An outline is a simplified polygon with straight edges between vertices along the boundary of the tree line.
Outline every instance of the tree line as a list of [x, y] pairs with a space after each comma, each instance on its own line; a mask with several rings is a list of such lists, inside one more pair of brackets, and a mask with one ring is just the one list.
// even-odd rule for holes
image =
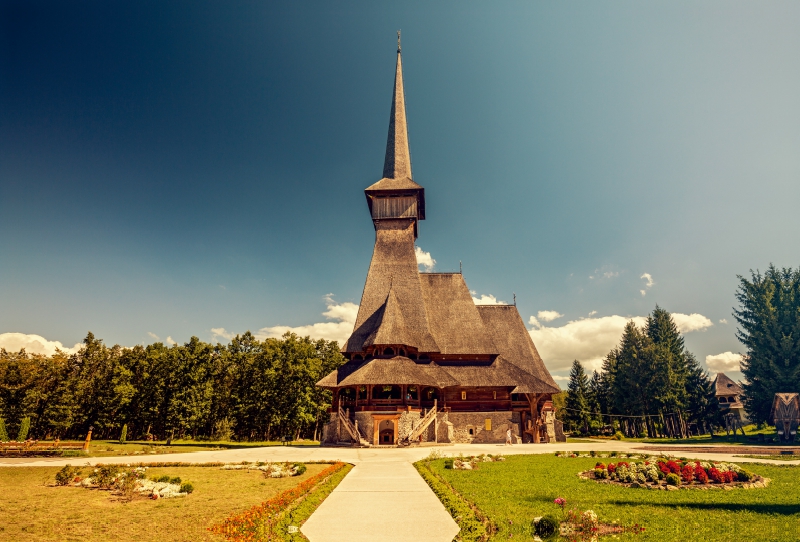
[[77, 354], [58, 351], [50, 356], [0, 350], [0, 415], [13, 439], [26, 418], [32, 438], [83, 438], [91, 425], [96, 438], [119, 438], [125, 425], [128, 438], [206, 438], [249, 440], [270, 440], [284, 436], [316, 438], [326, 420], [325, 413], [331, 404], [330, 392], [317, 387], [316, 382], [345, 361], [336, 341], [314, 340], [288, 333], [279, 339], [270, 338], [260, 341], [249, 332], [236, 337], [228, 344], [210, 344], [193, 337], [186, 344], [169, 346], [160, 343], [130, 348], [108, 346], [89, 332]]
[[[687, 424], [695, 424], [697, 432], [706, 432], [724, 423], [711, 379], [685, 344], [669, 312], [657, 306], [640, 329], [631, 321], [625, 326], [619, 344], [607, 354], [600, 369], [589, 377], [578, 360], [573, 363], [562, 419], [572, 431], [596, 433], [605, 425], [613, 425], [628, 436], [687, 436]], [[745, 409], [751, 422], [762, 424], [767, 423], [775, 392], [800, 392], [800, 270], [779, 269], [771, 265], [765, 273], [752, 272], [749, 278], [740, 276], [736, 297], [740, 305], [733, 313], [738, 324], [737, 337], [747, 349], [740, 366], [745, 379], [743, 384]]]

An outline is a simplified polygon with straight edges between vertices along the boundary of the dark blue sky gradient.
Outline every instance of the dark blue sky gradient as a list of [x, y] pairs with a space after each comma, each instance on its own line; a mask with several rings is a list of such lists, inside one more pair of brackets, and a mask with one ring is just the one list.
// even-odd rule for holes
[[[111, 344], [149, 343], [148, 331], [186, 341], [191, 334], [209, 340], [212, 326], [236, 331], [320, 321], [324, 295], [332, 291], [338, 301], [359, 301], [374, 239], [362, 190], [380, 177], [390, 105], [396, 29], [402, 28], [407, 102], [415, 180], [426, 188], [428, 218], [421, 226], [419, 246], [433, 254], [439, 270], [456, 270], [461, 259], [470, 288], [509, 301], [516, 291], [523, 317], [551, 308], [574, 320], [596, 309], [599, 315], [642, 315], [655, 306], [732, 322], [686, 338], [699, 356], [738, 349], [731, 317], [737, 275], [769, 265], [798, 266], [800, 142], [800, 4], [793, 2], [661, 2], [559, 3], [405, 2], [391, 6], [369, 2], [269, 3], [190, 2], [1, 2], [0, 27], [0, 332], [35, 333], [73, 345], [90, 329]], [[657, 282], [644, 298], [639, 293], [645, 271]], [[590, 279], [597, 271], [620, 274], [608, 280]]]

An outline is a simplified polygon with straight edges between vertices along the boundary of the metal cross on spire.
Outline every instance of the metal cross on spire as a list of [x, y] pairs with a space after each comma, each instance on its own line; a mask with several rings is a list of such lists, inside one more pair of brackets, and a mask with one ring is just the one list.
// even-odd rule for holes
[[397, 46], [398, 54], [401, 50], [401, 32], [399, 29], [397, 32]]

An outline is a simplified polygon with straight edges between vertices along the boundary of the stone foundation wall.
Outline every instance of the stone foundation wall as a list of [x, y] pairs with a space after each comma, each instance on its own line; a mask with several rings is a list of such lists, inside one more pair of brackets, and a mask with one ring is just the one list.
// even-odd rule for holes
[[329, 421], [323, 425], [322, 431], [321, 444], [332, 444], [336, 443], [338, 439], [337, 433], [337, 414], [338, 413], [334, 412], [329, 415]]
[[[506, 439], [506, 433], [509, 427], [512, 431], [512, 441], [516, 442], [515, 436], [519, 436], [519, 414], [509, 411], [502, 411], [498, 412], [450, 412], [447, 419], [452, 425], [452, 443], [504, 443]], [[491, 430], [485, 430], [485, 419], [491, 419]]]
[[370, 412], [355, 412], [355, 419], [358, 423], [358, 430], [363, 439], [372, 444], [376, 444], [373, 442], [374, 434], [374, 421]]

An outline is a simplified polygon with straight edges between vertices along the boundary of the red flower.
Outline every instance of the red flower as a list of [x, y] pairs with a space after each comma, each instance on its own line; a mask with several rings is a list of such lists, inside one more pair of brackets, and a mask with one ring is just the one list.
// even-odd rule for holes
[[681, 477], [684, 483], [688, 484], [692, 482], [694, 478], [694, 469], [688, 465], [685, 465], [681, 470]]
[[607, 469], [609, 473], [613, 473], [615, 472], [616, 466], [614, 463], [609, 463], [607, 467]]

